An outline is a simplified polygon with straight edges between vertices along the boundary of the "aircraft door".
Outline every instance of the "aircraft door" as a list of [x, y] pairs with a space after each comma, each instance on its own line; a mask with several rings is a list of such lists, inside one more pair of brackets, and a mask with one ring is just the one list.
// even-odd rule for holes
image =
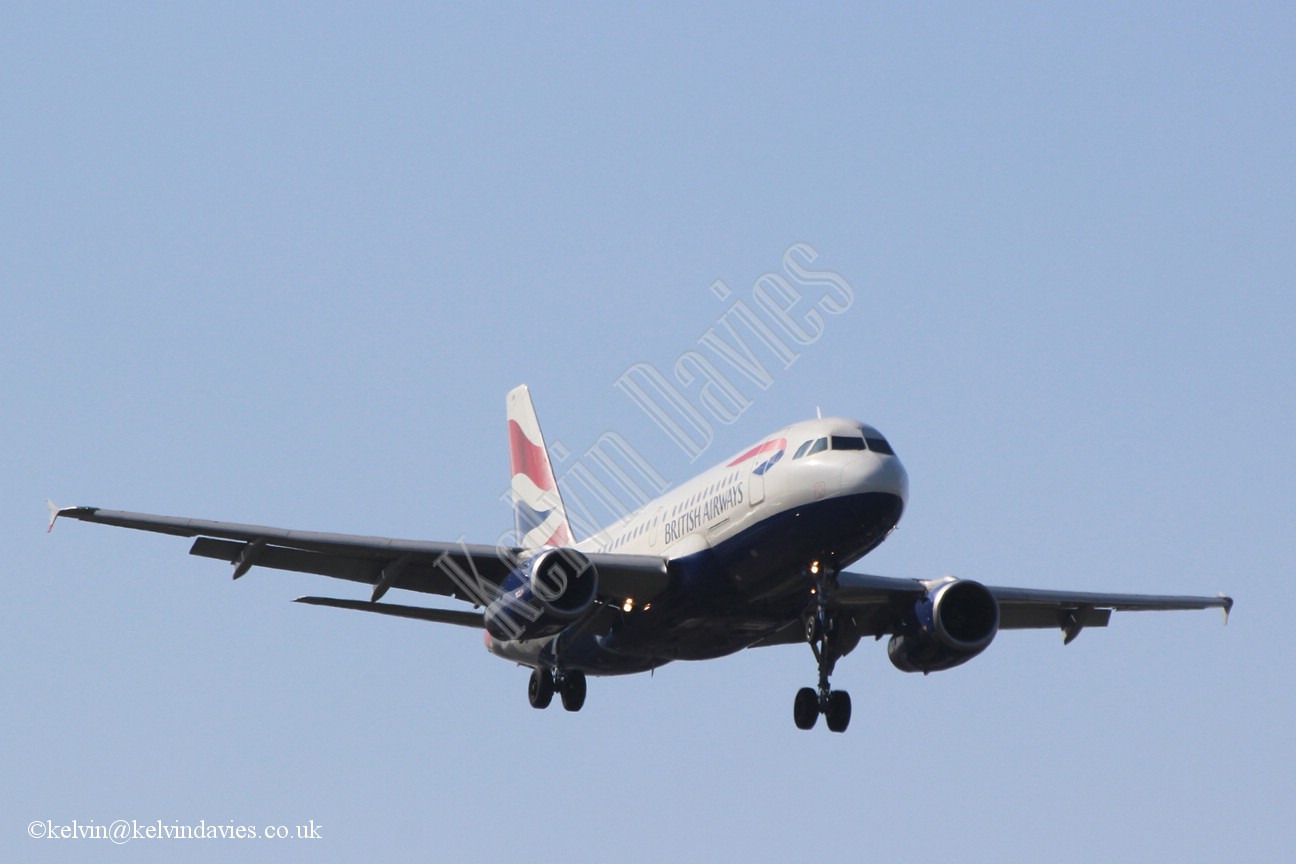
[[748, 475], [747, 496], [750, 506], [754, 507], [763, 502], [765, 495], [764, 467], [766, 463], [759, 461], [753, 465]]

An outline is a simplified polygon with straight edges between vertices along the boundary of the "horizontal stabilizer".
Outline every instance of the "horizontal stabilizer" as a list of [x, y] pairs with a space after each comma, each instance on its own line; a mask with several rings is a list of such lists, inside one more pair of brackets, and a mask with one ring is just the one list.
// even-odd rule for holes
[[299, 603], [368, 612], [392, 616], [484, 629], [484, 619], [481, 613], [462, 611], [437, 609], [396, 604], [312, 596], [302, 596], [293, 601]]

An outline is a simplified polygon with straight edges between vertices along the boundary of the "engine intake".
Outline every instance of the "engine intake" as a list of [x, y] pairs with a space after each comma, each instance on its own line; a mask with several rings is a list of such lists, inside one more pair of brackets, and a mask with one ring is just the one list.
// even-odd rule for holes
[[888, 644], [888, 656], [894, 666], [902, 671], [926, 673], [948, 669], [968, 661], [986, 649], [998, 631], [1000, 616], [998, 601], [988, 589], [976, 581], [952, 580], [940, 585], [918, 601]]
[[538, 638], [555, 634], [588, 611], [596, 599], [598, 581], [596, 568], [582, 552], [568, 548], [546, 549], [530, 559], [524, 568], [511, 575], [502, 586], [500, 596], [488, 606], [484, 614], [486, 630], [495, 638], [509, 640]]

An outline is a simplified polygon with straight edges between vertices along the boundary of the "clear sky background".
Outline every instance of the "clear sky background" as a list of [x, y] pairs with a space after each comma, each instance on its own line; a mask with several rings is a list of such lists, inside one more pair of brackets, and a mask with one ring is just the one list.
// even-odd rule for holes
[[[0, 522], [3, 527], [1, 858], [14, 861], [687, 860], [838, 860], [1263, 861], [1289, 856], [1296, 778], [1293, 611], [1296, 267], [1296, 15], [1289, 4], [708, 5], [651, 8], [290, 4], [8, 4], [0, 12]], [[815, 410], [868, 420], [887, 433], [911, 474], [911, 500], [900, 531], [855, 569], [904, 577], [956, 576], [1047, 588], [1235, 595], [1238, 606], [1227, 629], [1216, 612], [1122, 615], [1064, 649], [1057, 632], [1006, 633], [968, 666], [923, 678], [894, 671], [881, 644], [861, 644], [833, 676], [856, 706], [847, 735], [793, 728], [792, 695], [816, 677], [810, 649], [796, 645], [592, 683], [582, 713], [528, 708], [525, 671], [488, 655], [473, 631], [290, 604], [301, 593], [366, 596], [360, 585], [262, 570], [231, 585], [227, 566], [187, 556], [188, 541], [67, 521], [46, 537], [44, 501], [396, 537], [493, 541], [509, 523], [503, 395], [529, 383], [547, 434], [579, 457], [605, 431], [618, 431], [673, 483]], [[797, 242], [852, 285], [856, 301], [763, 390], [736, 376], [751, 406], [692, 461], [614, 383], [634, 363], [670, 369]], [[31, 820], [106, 822], [322, 825], [320, 841], [39, 842], [26, 837]]]

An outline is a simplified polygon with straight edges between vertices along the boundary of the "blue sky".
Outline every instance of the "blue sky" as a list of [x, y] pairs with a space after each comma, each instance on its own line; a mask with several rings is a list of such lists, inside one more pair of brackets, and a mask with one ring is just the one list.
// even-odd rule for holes
[[[4, 537], [2, 857], [8, 860], [569, 860], [767, 859], [809, 855], [889, 861], [957, 852], [968, 860], [1262, 860], [1283, 854], [1294, 788], [1292, 588], [1296, 349], [1293, 13], [1285, 4], [710, 5], [640, 7], [227, 4], [8, 4], [0, 13], [0, 387]], [[605, 431], [620, 433], [673, 483], [817, 408], [870, 421], [889, 436], [910, 472], [911, 501], [900, 531], [855, 570], [1057, 588], [1235, 595], [1238, 606], [1227, 629], [1214, 613], [1120, 616], [1064, 649], [1056, 633], [1007, 633], [968, 666], [923, 678], [894, 671], [881, 645], [863, 644], [833, 676], [855, 699], [847, 735], [793, 728], [792, 694], [815, 678], [810, 650], [795, 645], [592, 684], [581, 714], [529, 709], [525, 672], [487, 655], [473, 632], [289, 604], [303, 592], [360, 597], [354, 586], [266, 570], [230, 584], [226, 567], [187, 556], [187, 541], [68, 522], [45, 535], [43, 500], [320, 530], [490, 542], [508, 527], [503, 394], [529, 383], [546, 433], [578, 456]], [[853, 287], [855, 302], [763, 390], [741, 381], [751, 405], [691, 460], [615, 384], [634, 363], [669, 370], [799, 242]], [[28, 822], [107, 822], [322, 825], [320, 841], [141, 841], [104, 853], [102, 841], [34, 841]]]

